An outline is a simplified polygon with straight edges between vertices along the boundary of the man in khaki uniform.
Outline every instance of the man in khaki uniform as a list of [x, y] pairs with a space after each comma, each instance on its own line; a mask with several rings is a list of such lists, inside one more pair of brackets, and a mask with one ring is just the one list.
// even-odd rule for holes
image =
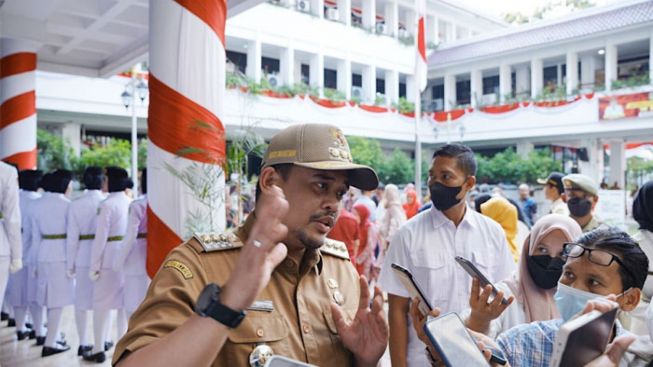
[[[341, 200], [350, 185], [366, 190], [373, 190], [379, 184], [376, 175], [369, 167], [353, 164], [346, 139], [338, 128], [328, 125], [307, 124], [291, 126], [273, 137], [265, 156], [258, 184], [256, 209], [243, 226], [232, 233], [196, 236], [172, 251], [153, 280], [145, 299], [130, 320], [128, 332], [117, 346], [113, 362], [119, 366], [166, 365], [261, 366], [269, 354], [277, 354], [319, 366], [376, 366], [387, 345], [388, 329], [383, 310], [380, 290], [375, 289], [372, 307], [366, 279], [358, 277], [343, 243], [325, 238], [335, 223]], [[203, 300], [210, 283], [217, 283], [222, 289], [212, 295], [211, 307], [205, 308]], [[228, 315], [235, 315], [245, 309], [246, 316], [226, 319]], [[214, 309], [223, 310], [222, 314], [215, 314]]]
[[570, 217], [574, 219], [581, 227], [583, 232], [588, 232], [597, 228], [603, 224], [593, 213], [593, 211], [598, 201], [598, 186], [595, 181], [586, 175], [578, 174], [571, 174], [566, 176], [562, 179], [567, 197], [567, 205], [570, 213]]

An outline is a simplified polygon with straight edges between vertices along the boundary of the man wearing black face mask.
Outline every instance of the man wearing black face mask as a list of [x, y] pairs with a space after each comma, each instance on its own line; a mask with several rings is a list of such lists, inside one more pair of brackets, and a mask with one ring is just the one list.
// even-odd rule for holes
[[563, 183], [568, 200], [567, 205], [570, 212], [570, 217], [577, 221], [584, 233], [600, 227], [603, 223], [592, 213], [598, 201], [598, 186], [595, 181], [586, 175], [578, 174], [571, 174], [563, 177]]
[[476, 164], [473, 152], [470, 148], [457, 144], [441, 146], [434, 154], [429, 171], [428, 185], [433, 206], [410, 219], [393, 235], [381, 272], [379, 282], [381, 288], [388, 293], [390, 334], [390, 352], [393, 367], [429, 365], [423, 346], [408, 321], [410, 295], [392, 271], [391, 264], [396, 263], [410, 270], [418, 284], [422, 287], [431, 306], [440, 308], [443, 313], [452, 311], [459, 312], [469, 307], [471, 277], [455, 262], [455, 256], [461, 256], [471, 261], [494, 283], [509, 277], [515, 267], [504, 232], [495, 221], [467, 207], [465, 197], [476, 184]]

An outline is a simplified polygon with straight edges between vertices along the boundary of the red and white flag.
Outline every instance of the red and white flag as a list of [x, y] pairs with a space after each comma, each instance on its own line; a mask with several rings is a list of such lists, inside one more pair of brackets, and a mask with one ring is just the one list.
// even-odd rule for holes
[[427, 69], [426, 47], [425, 30], [426, 8], [426, 0], [415, 0], [415, 6], [417, 17], [417, 29], [416, 33], [417, 37], [417, 41], [415, 69], [415, 77], [420, 93], [427, 87]]

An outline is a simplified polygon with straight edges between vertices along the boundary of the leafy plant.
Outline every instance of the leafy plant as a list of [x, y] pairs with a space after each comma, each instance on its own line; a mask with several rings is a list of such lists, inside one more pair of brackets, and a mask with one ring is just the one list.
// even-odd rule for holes
[[415, 105], [414, 103], [409, 101], [404, 97], [400, 97], [398, 101], [398, 102], [392, 104], [393, 108], [397, 109], [400, 113], [413, 113], [415, 110]]
[[45, 171], [49, 171], [60, 168], [70, 170], [76, 168], [78, 161], [70, 144], [61, 137], [42, 129], [37, 129], [37, 136], [38, 158], [38, 169]]
[[386, 104], [386, 100], [385, 95], [381, 94], [382, 93], [377, 93], [375, 97], [374, 104], [374, 105], [379, 106], [385, 105]]
[[346, 96], [343, 92], [336, 89], [328, 88], [324, 88], [324, 97], [329, 100], [337, 102], [346, 100]]
[[118, 166], [130, 171], [131, 167], [131, 143], [126, 140], [110, 138], [105, 145], [94, 144], [89, 148], [82, 149], [77, 170], [78, 172], [82, 172], [86, 167], [91, 166], [105, 167], [110, 166]]

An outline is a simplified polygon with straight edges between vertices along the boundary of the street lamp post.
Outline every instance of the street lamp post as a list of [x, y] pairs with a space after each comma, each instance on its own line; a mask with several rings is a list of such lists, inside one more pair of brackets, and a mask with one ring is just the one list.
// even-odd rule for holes
[[125, 91], [121, 94], [122, 102], [126, 109], [131, 108], [131, 174], [133, 182], [133, 189], [134, 195], [138, 196], [138, 180], [137, 176], [138, 172], [138, 149], [137, 132], [136, 99], [138, 92], [138, 97], [143, 104], [148, 92], [148, 87], [144, 82], [136, 77], [135, 71], [132, 71], [131, 75], [131, 79], [125, 87]]

